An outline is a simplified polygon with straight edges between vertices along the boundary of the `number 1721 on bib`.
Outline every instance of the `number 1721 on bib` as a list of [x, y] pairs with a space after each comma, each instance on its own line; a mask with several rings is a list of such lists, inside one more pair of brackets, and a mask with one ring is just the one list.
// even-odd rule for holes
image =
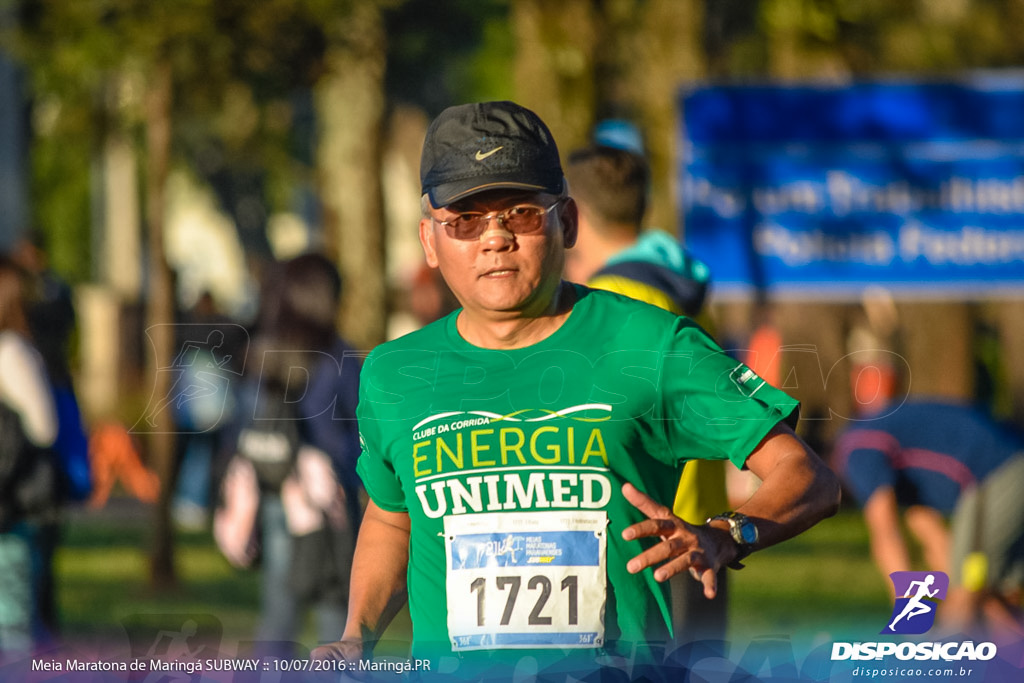
[[465, 515], [445, 517], [448, 625], [453, 650], [536, 648], [592, 648], [603, 646], [604, 634], [602, 615], [606, 597], [606, 563], [607, 517], [603, 511]]

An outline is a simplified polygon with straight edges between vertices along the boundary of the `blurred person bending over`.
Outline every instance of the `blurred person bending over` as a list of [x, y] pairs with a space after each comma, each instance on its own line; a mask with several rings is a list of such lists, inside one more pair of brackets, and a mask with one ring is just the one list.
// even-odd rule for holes
[[[412, 650], [415, 657], [443, 657], [459, 666], [453, 677], [503, 676], [529, 656], [542, 675], [583, 674], [602, 666], [632, 666], [633, 676], [658, 665], [672, 629], [666, 582], [675, 573], [690, 573], [713, 599], [720, 567], [737, 564], [750, 552], [790, 538], [836, 510], [839, 486], [828, 468], [792, 433], [798, 403], [739, 368], [690, 320], [635, 300], [563, 281], [564, 251], [576, 242], [577, 208], [566, 188], [557, 148], [548, 128], [534, 113], [509, 101], [449, 107], [429, 127], [421, 160], [423, 217], [418, 228], [428, 264], [438, 269], [463, 307], [421, 330], [375, 348], [363, 367], [358, 411], [362, 450], [357, 466], [371, 499], [358, 537], [348, 623], [339, 641], [314, 650], [314, 657], [348, 659], [365, 656], [407, 594], [413, 627]], [[682, 521], [670, 509], [683, 462], [694, 459], [728, 460], [759, 473], [765, 484], [740, 508], [699, 526]]]
[[0, 653], [26, 652], [44, 636], [37, 581], [44, 575], [43, 545], [39, 539], [40, 529], [55, 519], [57, 507], [56, 473], [49, 450], [57, 436], [56, 412], [43, 360], [32, 341], [24, 304], [22, 271], [7, 259], [0, 258]]
[[238, 397], [236, 422], [224, 439], [237, 447], [223, 479], [224, 504], [215, 517], [215, 537], [229, 559], [238, 566], [250, 565], [258, 551], [263, 574], [261, 620], [258, 636], [268, 653], [288, 656], [301, 628], [300, 618], [306, 606], [314, 606], [318, 634], [325, 638], [344, 628], [348, 599], [348, 579], [361, 512], [360, 484], [354, 468], [360, 447], [354, 413], [358, 396], [359, 358], [335, 330], [342, 282], [334, 265], [324, 256], [306, 253], [283, 264], [278, 277], [270, 282], [258, 323], [253, 368], [257, 375], [246, 378]]
[[872, 555], [883, 576], [914, 569], [903, 524], [920, 545], [927, 568], [949, 574], [951, 590], [939, 613], [952, 628], [969, 628], [982, 621], [1022, 636], [1021, 613], [1024, 573], [1024, 442], [1020, 435], [996, 423], [980, 409], [940, 399], [912, 398], [900, 403], [881, 404], [847, 429], [836, 442], [832, 463], [861, 506], [870, 535]]
[[[683, 249], [675, 238], [659, 230], [641, 231], [647, 204], [649, 170], [645, 159], [636, 152], [605, 145], [593, 145], [576, 150], [569, 155], [566, 173], [572, 195], [578, 206], [578, 236], [575, 246], [566, 254], [566, 278], [637, 299], [694, 319], [701, 313], [708, 287], [708, 267]], [[672, 578], [673, 618], [677, 643], [701, 639], [724, 639], [727, 614], [726, 573], [723, 569], [719, 576], [719, 589], [715, 599], [707, 600], [697, 584], [680, 575]], [[691, 524], [700, 524], [727, 507], [725, 466], [722, 462], [693, 460], [685, 465], [672, 509], [676, 515]]]

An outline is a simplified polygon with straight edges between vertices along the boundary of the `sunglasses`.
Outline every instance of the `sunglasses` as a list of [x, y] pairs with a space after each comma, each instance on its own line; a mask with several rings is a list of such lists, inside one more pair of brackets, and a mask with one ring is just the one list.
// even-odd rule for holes
[[477, 240], [485, 231], [492, 218], [497, 220], [501, 227], [515, 235], [526, 235], [541, 231], [545, 225], [546, 215], [563, 201], [563, 196], [547, 207], [525, 204], [517, 205], [495, 212], [485, 214], [480, 212], [463, 212], [448, 220], [444, 221], [431, 217], [434, 222], [444, 227], [449, 236], [458, 240]]

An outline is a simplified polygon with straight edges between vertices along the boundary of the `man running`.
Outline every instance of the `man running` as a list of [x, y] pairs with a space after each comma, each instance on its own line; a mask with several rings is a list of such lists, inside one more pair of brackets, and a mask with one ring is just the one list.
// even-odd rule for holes
[[[421, 330], [376, 348], [363, 365], [358, 416], [363, 448], [357, 467], [371, 499], [360, 531], [352, 574], [349, 618], [341, 640], [314, 650], [314, 658], [364, 658], [408, 591], [415, 657], [443, 657], [474, 678], [506, 671], [529, 654], [540, 671], [578, 673], [627, 658], [655, 665], [671, 632], [666, 580], [687, 571], [714, 597], [717, 569], [739, 564], [749, 553], [792, 537], [837, 510], [840, 489], [834, 476], [793, 432], [798, 403], [732, 360], [690, 320], [641, 302], [562, 281], [564, 250], [575, 242], [578, 209], [567, 191], [557, 148], [548, 128], [533, 112], [508, 101], [449, 107], [429, 126], [421, 164], [423, 216], [418, 229], [428, 264], [439, 269], [463, 308]], [[746, 503], [699, 526], [684, 522], [670, 510], [682, 464], [693, 459], [728, 460], [759, 475], [764, 483]]]

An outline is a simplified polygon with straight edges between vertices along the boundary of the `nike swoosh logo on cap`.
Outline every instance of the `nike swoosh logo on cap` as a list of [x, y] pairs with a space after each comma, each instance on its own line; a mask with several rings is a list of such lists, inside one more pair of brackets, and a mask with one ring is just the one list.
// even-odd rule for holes
[[475, 160], [481, 161], [494, 154], [503, 148], [503, 146], [499, 146], [485, 153], [478, 150], [475, 155]]

